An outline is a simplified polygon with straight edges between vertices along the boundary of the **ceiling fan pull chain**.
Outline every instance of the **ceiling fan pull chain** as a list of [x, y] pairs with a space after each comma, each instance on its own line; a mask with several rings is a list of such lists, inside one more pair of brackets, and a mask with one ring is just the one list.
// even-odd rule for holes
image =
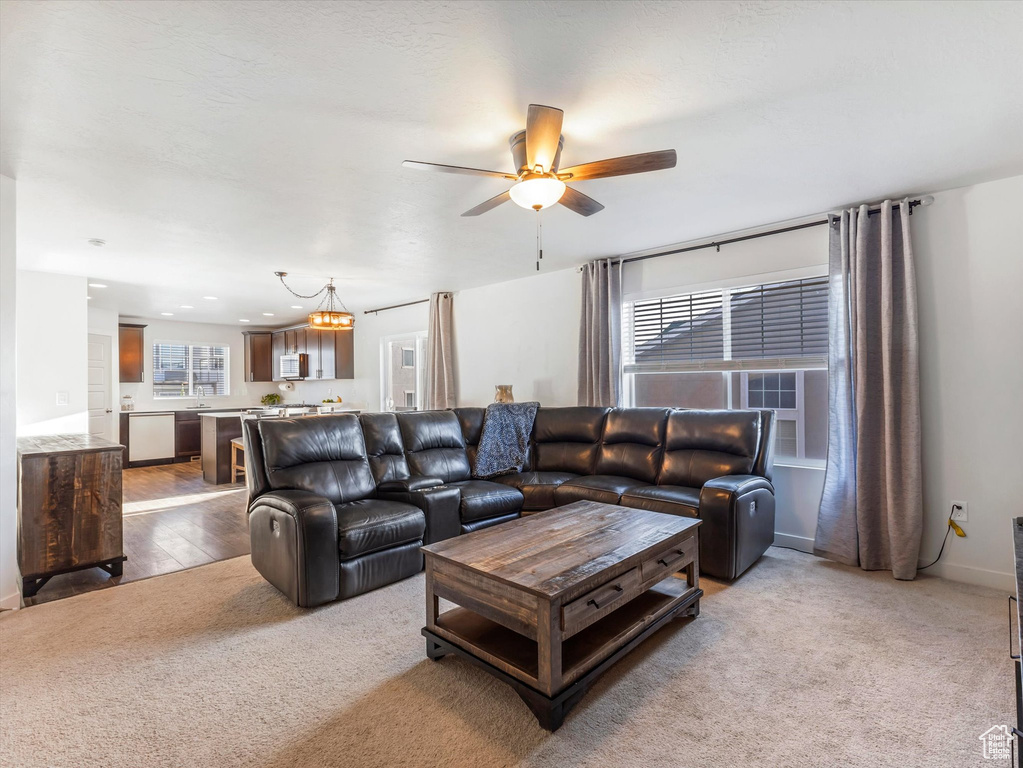
[[542, 240], [542, 228], [541, 209], [536, 209], [537, 219], [537, 250], [536, 271], [540, 271], [540, 261], [543, 257]]

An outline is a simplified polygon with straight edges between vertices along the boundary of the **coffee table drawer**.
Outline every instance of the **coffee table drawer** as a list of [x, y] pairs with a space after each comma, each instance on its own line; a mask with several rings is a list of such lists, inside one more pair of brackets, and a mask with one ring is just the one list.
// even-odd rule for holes
[[636, 567], [600, 586], [563, 607], [562, 612], [562, 625], [564, 636], [569, 636], [583, 629], [635, 597], [641, 592], [640, 585], [641, 581], [640, 568]]
[[646, 582], [668, 576], [677, 572], [693, 561], [698, 545], [697, 537], [691, 537], [668, 548], [642, 563], [642, 581]]

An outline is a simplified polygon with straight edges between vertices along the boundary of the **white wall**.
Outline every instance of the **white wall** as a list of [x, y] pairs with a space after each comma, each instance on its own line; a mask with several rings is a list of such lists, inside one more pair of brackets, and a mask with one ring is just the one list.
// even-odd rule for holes
[[[17, 275], [17, 430], [19, 435], [78, 433], [87, 432], [87, 336], [88, 318], [86, 277], [18, 270]], [[66, 394], [66, 404], [58, 404], [59, 394]]]
[[929, 563], [938, 553], [952, 499], [969, 501], [969, 521], [963, 524], [967, 539], [951, 537], [941, 562], [930, 571], [950, 578], [1014, 590], [1010, 518], [1023, 514], [1023, 402], [1023, 306], [1018, 295], [1023, 284], [1023, 175], [936, 194], [933, 206], [915, 211], [912, 222], [919, 304], [924, 497], [926, 521], [921, 560]]
[[457, 393], [459, 405], [484, 405], [493, 402], [496, 384], [512, 384], [514, 397], [519, 401], [536, 400], [547, 406], [577, 405], [578, 337], [581, 300], [581, 277], [575, 269], [552, 272], [456, 293], [454, 300], [455, 347], [457, 363]]
[[119, 383], [120, 396], [133, 395], [136, 410], [172, 410], [183, 409], [194, 404], [194, 398], [153, 398], [153, 361], [152, 348], [155, 341], [175, 341], [229, 346], [229, 396], [205, 397], [204, 402], [215, 408], [258, 406], [260, 398], [266, 393], [278, 391], [276, 383], [246, 383], [244, 360], [244, 342], [242, 330], [236, 326], [121, 317], [120, 322], [144, 324], [144, 381], [140, 383]]
[[0, 175], [0, 608], [16, 608], [20, 606], [20, 576], [17, 561], [17, 530], [16, 409], [17, 369], [16, 358], [16, 297], [17, 293], [16, 252], [16, 185], [13, 179]]

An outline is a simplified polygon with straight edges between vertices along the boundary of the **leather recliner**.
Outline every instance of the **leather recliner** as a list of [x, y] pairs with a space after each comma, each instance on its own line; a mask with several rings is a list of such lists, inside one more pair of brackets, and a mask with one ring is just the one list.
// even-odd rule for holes
[[298, 606], [311, 607], [342, 598], [348, 598], [418, 573], [423, 565], [422, 546], [427, 523], [422, 509], [403, 500], [376, 498], [377, 486], [369, 461], [362, 426], [354, 414], [292, 420], [244, 420], [246, 475], [250, 495], [249, 518], [252, 563], [259, 572]]
[[413, 476], [438, 478], [447, 486], [456, 488], [460, 494], [459, 505], [460, 531], [464, 533], [519, 518], [523, 502], [523, 493], [505, 484], [472, 478], [470, 460], [459, 418], [454, 411], [426, 411], [422, 412], [404, 412], [397, 414], [407, 462]]

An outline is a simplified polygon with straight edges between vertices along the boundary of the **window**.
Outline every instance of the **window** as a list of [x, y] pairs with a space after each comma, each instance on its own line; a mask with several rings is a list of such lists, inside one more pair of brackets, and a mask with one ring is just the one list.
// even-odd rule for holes
[[385, 411], [396, 411], [415, 410], [424, 407], [425, 371], [421, 361], [425, 360], [426, 331], [420, 331], [386, 337], [381, 342], [381, 409]]
[[624, 306], [623, 339], [627, 397], [636, 406], [665, 406], [691, 408], [764, 408], [776, 410], [778, 422], [776, 444], [777, 457], [798, 463], [821, 464], [826, 456], [827, 432], [827, 302], [828, 276], [804, 278], [627, 302]]
[[193, 344], [181, 342], [156, 342], [153, 346], [153, 389], [155, 398], [196, 397], [202, 387], [203, 396], [217, 396], [229, 394], [229, 346]]

